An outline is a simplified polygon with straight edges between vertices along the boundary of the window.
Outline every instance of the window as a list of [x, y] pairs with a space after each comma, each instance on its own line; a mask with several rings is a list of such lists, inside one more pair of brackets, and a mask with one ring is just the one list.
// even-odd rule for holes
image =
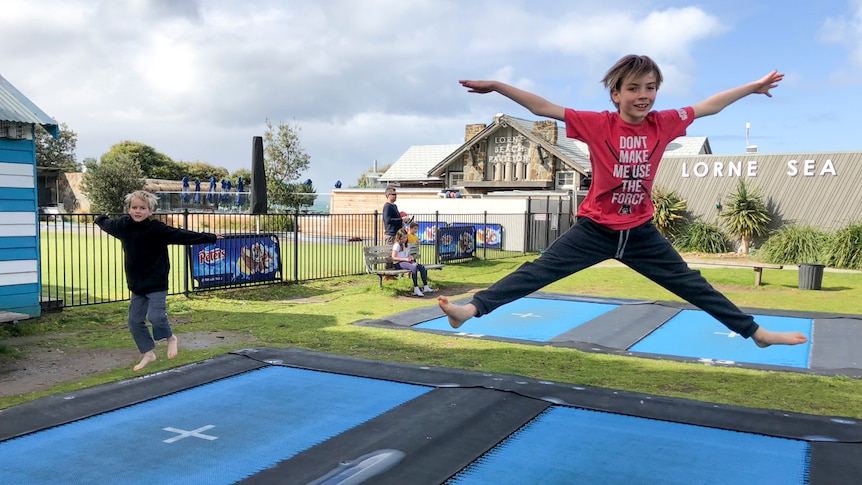
[[464, 172], [449, 172], [448, 175], [449, 179], [448, 180], [448, 186], [451, 187], [462, 185], [464, 178]]
[[555, 175], [555, 185], [557, 189], [567, 190], [568, 189], [574, 189], [575, 172], [571, 171], [558, 171]]

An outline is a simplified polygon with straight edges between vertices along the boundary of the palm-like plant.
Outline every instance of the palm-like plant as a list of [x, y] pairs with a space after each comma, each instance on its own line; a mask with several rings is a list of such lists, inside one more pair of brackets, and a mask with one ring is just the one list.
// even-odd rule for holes
[[656, 227], [663, 236], [672, 241], [679, 233], [685, 220], [684, 214], [687, 208], [687, 201], [682, 199], [673, 191], [667, 191], [660, 187], [654, 187], [651, 194], [652, 201], [656, 210], [653, 217], [653, 222]]
[[739, 179], [736, 192], [729, 195], [725, 209], [720, 215], [725, 224], [727, 233], [732, 237], [739, 239], [741, 252], [748, 254], [750, 243], [753, 237], [766, 235], [771, 221], [771, 216], [764, 201], [764, 196], [756, 186], [749, 188], [743, 179]]

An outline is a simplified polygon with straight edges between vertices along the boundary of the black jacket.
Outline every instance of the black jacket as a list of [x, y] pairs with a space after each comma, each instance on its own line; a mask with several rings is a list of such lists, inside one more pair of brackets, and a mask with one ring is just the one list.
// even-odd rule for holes
[[128, 287], [130, 291], [139, 295], [168, 290], [168, 277], [170, 266], [167, 248], [168, 244], [181, 244], [186, 245], [216, 242], [216, 234], [197, 232], [176, 228], [154, 219], [147, 219], [141, 222], [134, 222], [127, 214], [113, 220], [106, 215], [97, 216], [95, 222], [101, 229], [120, 240], [123, 246], [125, 255], [124, 262]]

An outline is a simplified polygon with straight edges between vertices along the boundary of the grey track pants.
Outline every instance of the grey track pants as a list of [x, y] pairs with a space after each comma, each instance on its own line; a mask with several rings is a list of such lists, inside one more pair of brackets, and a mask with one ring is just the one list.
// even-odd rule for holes
[[[155, 341], [172, 337], [172, 331], [166, 310], [166, 302], [167, 290], [140, 295], [132, 293], [129, 308], [128, 327], [140, 352], [145, 353], [155, 349]], [[147, 318], [153, 326], [152, 335], [146, 323]]]

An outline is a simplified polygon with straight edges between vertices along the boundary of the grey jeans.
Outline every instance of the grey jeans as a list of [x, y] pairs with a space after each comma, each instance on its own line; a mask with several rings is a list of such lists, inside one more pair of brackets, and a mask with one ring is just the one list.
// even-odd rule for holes
[[[169, 338], [173, 335], [166, 311], [166, 302], [167, 290], [140, 295], [132, 293], [129, 308], [128, 327], [138, 348], [141, 353], [149, 352], [155, 348], [155, 341]], [[146, 322], [147, 318], [152, 325], [153, 329], [151, 334]]]

